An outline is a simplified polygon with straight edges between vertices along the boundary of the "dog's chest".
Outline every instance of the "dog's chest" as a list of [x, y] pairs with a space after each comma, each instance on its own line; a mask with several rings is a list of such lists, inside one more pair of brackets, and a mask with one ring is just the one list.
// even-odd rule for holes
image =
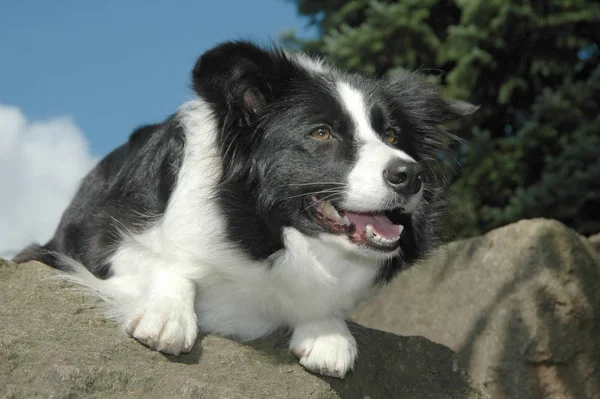
[[269, 265], [265, 263], [237, 264], [230, 267], [218, 267], [212, 272], [210, 277], [200, 281], [197, 302], [200, 329], [227, 335], [234, 335], [241, 339], [253, 339], [268, 333], [283, 325], [293, 325], [307, 320], [336, 315], [343, 316], [354, 308], [359, 300], [370, 294], [377, 271], [377, 263], [351, 256], [338, 249], [329, 247], [318, 240], [308, 238], [295, 231], [290, 233], [294, 242], [288, 242], [286, 249], [273, 256]]

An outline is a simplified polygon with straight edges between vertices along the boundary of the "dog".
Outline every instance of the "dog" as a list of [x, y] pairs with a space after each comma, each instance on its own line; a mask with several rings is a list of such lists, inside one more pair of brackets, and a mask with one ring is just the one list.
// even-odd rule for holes
[[52, 239], [44, 245], [31, 244], [14, 259], [19, 262], [36, 259], [68, 273], [69, 278], [90, 288], [110, 305], [111, 316], [128, 334], [153, 349], [175, 356], [192, 350], [198, 329], [244, 341], [253, 340], [285, 328], [291, 331], [289, 350], [308, 371], [342, 379], [354, 366], [358, 348], [344, 318], [361, 301], [435, 247], [438, 217], [444, 202], [444, 186], [438, 159], [455, 137], [439, 125], [473, 113], [478, 107], [463, 101], [445, 101], [436, 90], [410, 71], [389, 79], [373, 78], [344, 72], [308, 56], [244, 41], [224, 42], [201, 55], [191, 73], [195, 97], [163, 122], [138, 128], [124, 145], [111, 152], [86, 176], [64, 214]]

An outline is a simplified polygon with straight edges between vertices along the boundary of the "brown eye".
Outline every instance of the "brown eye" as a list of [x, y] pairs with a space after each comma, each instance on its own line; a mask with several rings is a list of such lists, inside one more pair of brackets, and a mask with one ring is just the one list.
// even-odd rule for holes
[[316, 139], [324, 141], [330, 139], [332, 135], [330, 129], [326, 127], [320, 127], [311, 132], [310, 136], [311, 136]]
[[395, 143], [397, 139], [397, 134], [395, 130], [391, 129], [387, 129], [384, 133], [384, 140], [389, 143]]

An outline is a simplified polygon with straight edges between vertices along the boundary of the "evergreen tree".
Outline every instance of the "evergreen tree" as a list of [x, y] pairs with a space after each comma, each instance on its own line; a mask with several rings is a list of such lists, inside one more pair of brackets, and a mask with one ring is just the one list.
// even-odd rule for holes
[[522, 218], [539, 217], [555, 218], [587, 235], [600, 230], [600, 73], [598, 44], [600, 40], [600, 2], [589, 0], [489, 0], [479, 2], [463, 0], [403, 0], [399, 1], [355, 0], [295, 0], [299, 13], [309, 18], [309, 23], [318, 29], [319, 38], [302, 41], [290, 33], [285, 38], [288, 45], [322, 56], [344, 68], [374, 75], [392, 75], [403, 69], [419, 70], [427, 80], [439, 81], [447, 97], [466, 100], [482, 105], [481, 110], [465, 125], [453, 127], [470, 143], [461, 145], [457, 159], [457, 178], [451, 187], [452, 213], [457, 237], [477, 234]]

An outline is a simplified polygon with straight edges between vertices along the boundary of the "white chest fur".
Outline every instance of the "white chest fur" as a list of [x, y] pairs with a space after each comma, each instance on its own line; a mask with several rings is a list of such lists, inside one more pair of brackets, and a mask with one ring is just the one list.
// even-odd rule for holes
[[201, 279], [196, 280], [199, 287], [196, 305], [200, 329], [244, 339], [253, 339], [266, 334], [283, 325], [293, 325], [311, 320], [334, 316], [343, 316], [355, 306], [356, 302], [370, 293], [377, 270], [377, 264], [372, 260], [367, 260], [326, 245], [319, 239], [308, 237], [289, 227], [285, 232], [286, 249], [274, 255], [269, 264], [262, 262], [236, 262], [235, 267], [209, 266], [211, 270]]

